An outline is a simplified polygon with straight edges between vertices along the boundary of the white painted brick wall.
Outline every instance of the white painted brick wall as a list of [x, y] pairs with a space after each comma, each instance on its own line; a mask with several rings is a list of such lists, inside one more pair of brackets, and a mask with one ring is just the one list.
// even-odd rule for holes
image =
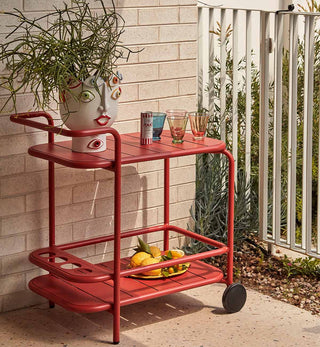
[[[144, 110], [163, 111], [169, 108], [185, 108], [190, 111], [196, 109], [197, 0], [114, 0], [119, 12], [126, 20], [126, 30], [122, 38], [123, 43], [137, 49], [143, 49], [139, 54], [133, 55], [128, 62], [120, 61], [119, 68], [124, 77], [123, 93], [120, 99], [118, 119], [114, 126], [120, 133], [139, 131], [140, 112]], [[28, 262], [29, 251], [48, 245], [48, 199], [47, 162], [27, 155], [29, 146], [47, 141], [47, 135], [40, 131], [9, 122], [10, 105], [6, 105], [5, 113], [0, 114], [0, 299], [0, 312], [19, 308], [46, 301], [27, 289], [28, 280], [45, 272]], [[113, 223], [112, 209], [113, 203], [113, 174], [105, 170], [77, 170], [56, 165], [56, 232], [58, 244], [112, 233]], [[126, 230], [163, 222], [163, 160], [123, 166], [123, 201], [122, 228]], [[184, 227], [191, 221], [189, 212], [194, 196], [194, 156], [170, 159], [171, 171], [171, 192], [170, 199], [172, 206], [170, 217], [175, 224]], [[0, 11], [12, 11], [15, 7], [31, 17], [48, 12], [54, 6], [63, 6], [64, 0], [0, 0]], [[72, 253], [92, 261], [105, 261], [112, 258], [113, 242], [73, 250]], [[18, 111], [23, 112], [32, 108], [33, 101], [29, 92], [18, 96]], [[129, 256], [136, 243], [135, 237], [122, 241], [122, 256]], [[0, 41], [11, 30], [6, 26], [13, 23], [0, 13]], [[145, 235], [145, 240], [161, 246], [161, 233]], [[182, 238], [172, 233], [171, 246], [182, 246]], [[9, 92], [0, 89], [0, 108]], [[98, 3], [89, 0], [93, 7]], [[0, 74], [5, 67], [0, 65]]]

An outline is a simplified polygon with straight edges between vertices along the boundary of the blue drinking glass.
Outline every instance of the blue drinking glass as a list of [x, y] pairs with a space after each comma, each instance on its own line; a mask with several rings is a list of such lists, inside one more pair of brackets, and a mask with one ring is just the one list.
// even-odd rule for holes
[[156, 112], [152, 112], [153, 120], [153, 141], [158, 141], [161, 139], [160, 136], [163, 130], [164, 123], [166, 118], [166, 113]]

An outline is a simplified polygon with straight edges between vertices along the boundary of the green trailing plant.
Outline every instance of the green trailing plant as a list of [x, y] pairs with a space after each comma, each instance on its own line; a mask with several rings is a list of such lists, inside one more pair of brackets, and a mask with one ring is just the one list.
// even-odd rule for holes
[[13, 12], [4, 12], [4, 14], [12, 18], [13, 23], [11, 32], [5, 37], [5, 42], [0, 44], [0, 62], [5, 65], [7, 74], [0, 77], [0, 87], [7, 89], [9, 95], [6, 104], [2, 107], [2, 111], [11, 100], [13, 109], [16, 111], [17, 94], [26, 91], [31, 92], [34, 97], [34, 106], [38, 109], [49, 109], [52, 101], [59, 102], [59, 92], [69, 89], [70, 83], [75, 80], [84, 80], [91, 75], [101, 77], [105, 80], [115, 72], [117, 60], [121, 58], [128, 59], [132, 50], [121, 44], [120, 37], [124, 31], [124, 19], [116, 11], [113, 0], [111, 8], [106, 8], [103, 0], [96, 0], [101, 8], [99, 13], [92, 11], [87, 0], [72, 0], [70, 5], [64, 4], [63, 8], [59, 9], [55, 6], [53, 11], [34, 19], [29, 18], [16, 8]]

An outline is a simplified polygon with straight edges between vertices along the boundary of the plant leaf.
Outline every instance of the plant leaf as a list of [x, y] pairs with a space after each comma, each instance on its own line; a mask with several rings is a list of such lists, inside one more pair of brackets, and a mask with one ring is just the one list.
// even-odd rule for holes
[[138, 248], [139, 250], [147, 253], [152, 254], [151, 249], [150, 251], [150, 246], [146, 243], [140, 238], [138, 236], [138, 241], [139, 243]]

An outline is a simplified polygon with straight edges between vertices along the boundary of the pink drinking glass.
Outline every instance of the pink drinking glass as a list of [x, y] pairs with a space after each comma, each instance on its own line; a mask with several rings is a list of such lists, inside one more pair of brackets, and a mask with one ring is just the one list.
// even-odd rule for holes
[[177, 144], [183, 142], [183, 138], [185, 134], [186, 126], [188, 119], [187, 115], [187, 111], [183, 110], [167, 110], [166, 112], [170, 130], [173, 140], [172, 142]]

